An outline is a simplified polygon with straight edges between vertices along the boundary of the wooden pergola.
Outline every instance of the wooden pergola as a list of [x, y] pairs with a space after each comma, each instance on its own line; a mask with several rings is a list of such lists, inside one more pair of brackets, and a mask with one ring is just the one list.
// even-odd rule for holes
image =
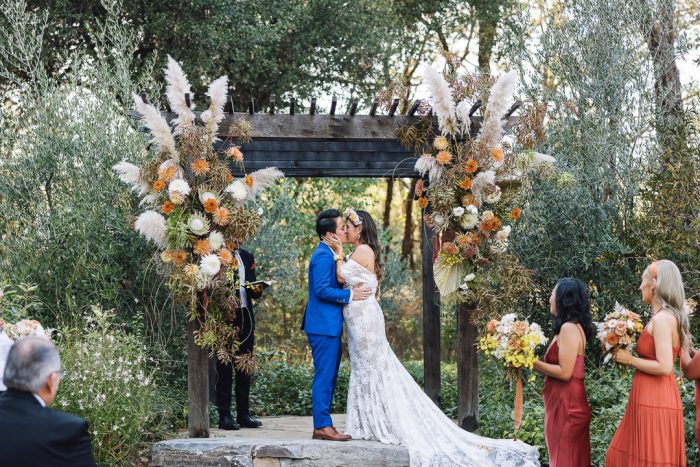
[[[316, 177], [415, 178], [419, 176], [414, 170], [417, 154], [399, 143], [397, 136], [400, 127], [415, 124], [427, 117], [415, 115], [421, 103], [417, 100], [404, 115], [396, 115], [399, 99], [394, 99], [386, 114], [378, 114], [378, 101], [374, 102], [368, 114], [362, 115], [357, 114], [358, 103], [356, 99], [349, 104], [347, 114], [337, 114], [337, 98], [333, 98], [329, 113], [317, 113], [316, 100], [312, 99], [307, 113], [299, 113], [293, 98], [284, 113], [277, 113], [273, 96], [266, 112], [256, 112], [252, 101], [245, 112], [233, 112], [231, 102], [226, 107], [225, 119], [220, 123], [219, 138], [238, 145], [238, 124], [242, 118], [252, 125], [251, 141], [240, 146], [246, 157], [246, 170], [251, 171], [273, 166], [278, 168], [288, 177]], [[421, 215], [422, 251], [424, 391], [436, 404], [441, 405], [440, 380], [440, 301], [433, 275], [433, 246], [432, 230], [426, 228]], [[466, 310], [459, 310], [465, 316], [458, 320], [457, 358], [458, 362], [459, 425], [473, 432], [478, 416], [478, 379], [475, 341], [477, 330], [466, 321]], [[191, 437], [206, 437], [209, 433], [209, 393], [207, 352], [194, 345], [193, 333], [196, 329], [194, 322], [188, 322], [188, 381], [189, 407], [188, 428]], [[472, 132], [481, 126], [481, 117], [472, 117]], [[163, 115], [169, 122], [177, 116], [168, 109]], [[129, 112], [130, 117], [141, 117], [137, 112]], [[480, 104], [480, 100], [472, 109], [472, 115]], [[433, 116], [433, 125], [437, 129], [437, 120]]]

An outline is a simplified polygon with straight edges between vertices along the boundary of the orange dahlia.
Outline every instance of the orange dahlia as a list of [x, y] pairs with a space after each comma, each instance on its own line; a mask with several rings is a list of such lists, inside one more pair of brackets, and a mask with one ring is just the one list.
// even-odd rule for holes
[[173, 212], [175, 208], [175, 204], [170, 201], [166, 201], [161, 207], [161, 211], [165, 214], [169, 214]]
[[242, 153], [238, 147], [234, 146], [226, 150], [225, 155], [232, 158], [237, 162], [241, 162], [245, 159]]
[[479, 164], [473, 159], [469, 159], [466, 164], [465, 168], [467, 173], [468, 173], [472, 174], [478, 170], [479, 166]]
[[187, 262], [187, 258], [188, 256], [186, 251], [182, 250], [175, 250], [172, 254], [172, 258], [173, 262], [176, 266], [181, 267]]
[[246, 175], [245, 178], [245, 183], [248, 187], [252, 188], [253, 186], [253, 179], [250, 175]]
[[465, 234], [461, 233], [460, 233], [456, 235], [455, 239], [455, 243], [456, 243], [461, 247], [466, 247], [470, 245], [470, 237]]
[[493, 147], [490, 151], [492, 159], [496, 161], [497, 162], [502, 163], [504, 160], [504, 153], [502, 149], [500, 147], [496, 146], [497, 147]]
[[464, 177], [459, 183], [459, 187], [464, 190], [468, 190], [470, 189], [472, 185], [472, 181], [471, 178], [467, 177]]
[[229, 249], [225, 248], [222, 248], [219, 253], [219, 258], [221, 262], [222, 263], [228, 265], [232, 263], [234, 258], [232, 253]]
[[452, 159], [452, 155], [447, 151], [444, 150], [439, 152], [438, 153], [436, 157], [436, 162], [442, 165], [444, 165], [449, 164]]
[[202, 175], [208, 172], [209, 170], [209, 163], [204, 159], [197, 159], [190, 164], [193, 171], [196, 175]]
[[216, 211], [218, 207], [218, 203], [215, 198], [207, 198], [203, 203], [203, 205], [205, 212], [212, 214]]
[[425, 208], [428, 204], [428, 200], [426, 197], [422, 196], [418, 198], [418, 204], [420, 208]]
[[508, 217], [514, 221], [517, 221], [521, 215], [522, 212], [520, 208], [516, 207], [514, 207]]
[[441, 250], [450, 255], [453, 255], [458, 253], [458, 249], [453, 243], [449, 242], [444, 242]]
[[157, 180], [153, 183], [152, 188], [154, 192], [158, 192], [162, 191], [165, 187], [166, 186], [164, 181], [162, 180]]
[[230, 213], [228, 209], [224, 207], [219, 207], [214, 211], [213, 216], [214, 222], [219, 225], [224, 226], [229, 224], [231, 219]]
[[499, 230], [501, 225], [500, 219], [494, 216], [494, 217], [485, 220], [481, 223], [479, 227], [482, 232], [487, 233]]
[[208, 239], [201, 239], [196, 241], [193, 250], [196, 255], [203, 256], [208, 254], [211, 252], [211, 248], [210, 243]]

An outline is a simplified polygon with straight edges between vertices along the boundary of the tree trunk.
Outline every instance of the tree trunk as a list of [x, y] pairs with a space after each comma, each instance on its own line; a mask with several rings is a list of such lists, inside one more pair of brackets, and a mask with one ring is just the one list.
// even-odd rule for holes
[[209, 368], [207, 351], [197, 346], [194, 340], [194, 335], [195, 331], [199, 330], [199, 320], [187, 321], [188, 370], [188, 395], [189, 399], [188, 424], [189, 437], [194, 438], [205, 438], [209, 437], [209, 376], [208, 372]]
[[476, 310], [476, 303], [459, 304], [457, 311], [457, 341], [456, 345], [458, 388], [458, 423], [460, 427], [473, 433], [478, 427], [479, 410], [478, 383], [478, 362], [476, 345], [478, 334], [477, 329], [472, 320], [473, 315]]
[[422, 221], [422, 273], [423, 295], [423, 345], [424, 367], [424, 391], [439, 406], [441, 405], [440, 376], [440, 298], [434, 281], [432, 257], [432, 243], [433, 231], [425, 226]]
[[490, 61], [495, 40], [497, 21], [493, 22], [485, 18], [479, 19], [479, 28], [478, 37], [479, 41], [478, 52], [478, 65], [481, 72], [486, 74], [490, 74]]
[[386, 194], [382, 226], [384, 230], [388, 229], [390, 222], [391, 205], [393, 200], [393, 194], [394, 182], [393, 178], [388, 178], [387, 181]]
[[664, 152], [664, 159], [669, 160], [676, 137], [681, 136], [683, 107], [680, 78], [675, 59], [675, 41], [676, 35], [674, 22], [675, 0], [664, 0], [656, 2], [656, 12], [650, 5], [650, 18], [646, 25], [647, 29], [647, 40], [654, 67], [655, 89], [655, 98], [657, 113], [657, 130], [660, 143]]
[[413, 179], [409, 188], [405, 203], [405, 220], [403, 237], [401, 255], [401, 259], [408, 259], [412, 270], [414, 266], [413, 243], [412, 235], [414, 230], [412, 211], [414, 201], [414, 193], [418, 179]]

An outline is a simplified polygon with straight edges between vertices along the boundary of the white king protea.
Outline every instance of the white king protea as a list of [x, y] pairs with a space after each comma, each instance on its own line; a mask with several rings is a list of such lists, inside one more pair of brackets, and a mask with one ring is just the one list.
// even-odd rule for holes
[[210, 228], [210, 224], [207, 218], [203, 215], [199, 213], [195, 213], [190, 215], [188, 221], [188, 227], [191, 232], [196, 235], [200, 236], [204, 235], [208, 232]]
[[210, 254], [203, 256], [200, 262], [200, 271], [205, 275], [210, 277], [216, 275], [219, 271], [221, 267], [221, 263], [219, 257], [214, 254]]

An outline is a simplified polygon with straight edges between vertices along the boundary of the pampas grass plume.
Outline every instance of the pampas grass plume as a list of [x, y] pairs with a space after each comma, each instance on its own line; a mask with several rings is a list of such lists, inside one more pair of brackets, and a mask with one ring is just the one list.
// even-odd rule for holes
[[139, 95], [133, 94], [136, 110], [141, 114], [141, 118], [146, 127], [148, 127], [154, 139], [156, 150], [166, 149], [174, 160], [179, 161], [179, 155], [176, 149], [174, 139], [168, 124], [161, 114], [153, 105], [145, 103]]
[[153, 242], [162, 249], [167, 248], [167, 242], [166, 238], [167, 230], [166, 219], [160, 214], [152, 210], [148, 210], [138, 216], [135, 222], [135, 229], [138, 232], [149, 241]]

